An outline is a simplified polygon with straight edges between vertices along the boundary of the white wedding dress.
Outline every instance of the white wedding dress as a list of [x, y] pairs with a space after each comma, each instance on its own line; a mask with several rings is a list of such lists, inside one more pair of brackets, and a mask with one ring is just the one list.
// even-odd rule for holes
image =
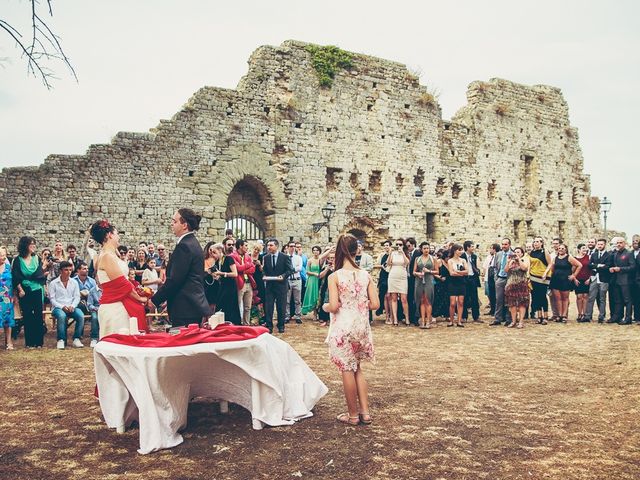
[[[120, 329], [125, 329], [129, 332], [129, 316], [122, 302], [117, 302], [108, 304], [101, 304], [98, 311], [99, 331], [99, 337], [101, 338], [107, 335], [115, 333], [119, 333]], [[128, 275], [128, 264], [116, 256], [118, 265], [126, 279]], [[97, 272], [98, 281], [102, 284], [111, 280], [105, 271], [99, 269]]]

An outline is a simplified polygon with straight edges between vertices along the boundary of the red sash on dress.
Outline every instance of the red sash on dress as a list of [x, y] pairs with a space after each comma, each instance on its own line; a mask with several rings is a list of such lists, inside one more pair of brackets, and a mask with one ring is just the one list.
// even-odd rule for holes
[[218, 326], [213, 330], [206, 329], [195, 327], [181, 328], [180, 333], [173, 335], [163, 332], [144, 335], [128, 335], [112, 334], [104, 337], [100, 340], [124, 345], [140, 347], [171, 347], [184, 346], [202, 343], [214, 343], [246, 340], [256, 338], [263, 334], [268, 332], [268, 328], [255, 326], [240, 326], [223, 324]]
[[113, 280], [100, 284], [103, 291], [100, 301], [101, 304], [108, 304], [121, 302], [125, 308], [129, 316], [137, 319], [139, 331], [149, 331], [146, 319], [146, 315], [144, 306], [129, 296], [134, 287], [124, 275]]

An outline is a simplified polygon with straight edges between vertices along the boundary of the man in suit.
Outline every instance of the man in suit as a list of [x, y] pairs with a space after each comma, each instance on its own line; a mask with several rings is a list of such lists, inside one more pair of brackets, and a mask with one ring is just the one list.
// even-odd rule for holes
[[460, 256], [466, 260], [467, 260], [469, 267], [468, 277], [466, 279], [466, 291], [462, 316], [463, 321], [466, 321], [468, 314], [468, 309], [471, 308], [473, 321], [477, 323], [485, 323], [480, 319], [478, 289], [480, 286], [480, 271], [477, 262], [477, 256], [474, 252], [475, 246], [473, 242], [468, 240], [463, 243], [464, 253]]
[[496, 292], [495, 319], [490, 325], [493, 326], [500, 325], [503, 321], [507, 326], [511, 321], [504, 304], [505, 299], [504, 296], [507, 278], [506, 266], [509, 253], [511, 253], [511, 242], [509, 238], [503, 238], [500, 251], [496, 253], [494, 262], [495, 266], [495, 288]]
[[635, 279], [636, 262], [632, 252], [626, 249], [626, 242], [624, 238], [617, 236], [614, 240], [617, 248], [613, 254], [612, 265], [608, 270], [613, 274], [610, 283], [611, 294], [613, 298], [613, 310], [610, 323], [618, 323], [621, 325], [630, 325], [632, 321], [631, 317], [632, 301], [630, 288]]
[[409, 322], [417, 326], [418, 324], [417, 311], [414, 292], [415, 288], [415, 282], [416, 278], [413, 273], [415, 262], [420, 255], [421, 257], [421, 253], [417, 248], [416, 238], [410, 237], [406, 240], [405, 244], [407, 251], [407, 256], [410, 261], [408, 269], [408, 293], [407, 298], [409, 309]]
[[192, 210], [187, 208], [182, 208], [174, 213], [171, 222], [171, 230], [177, 238], [176, 245], [167, 265], [165, 282], [158, 289], [151, 299], [154, 304], [158, 307], [166, 301], [167, 302], [169, 318], [172, 326], [183, 326], [193, 323], [200, 324], [203, 318], [209, 314], [210, 309], [205, 296], [203, 283], [204, 273], [204, 253], [195, 235], [195, 231], [199, 229], [201, 217]]
[[270, 239], [267, 243], [267, 255], [265, 255], [263, 262], [263, 268], [264, 276], [274, 278], [265, 281], [265, 297], [264, 301], [266, 316], [266, 325], [271, 334], [273, 331], [273, 319], [274, 307], [277, 308], [277, 326], [278, 332], [284, 334], [288, 284], [288, 278], [293, 272], [293, 268], [290, 256], [283, 253], [279, 253], [279, 243], [277, 239]]
[[606, 239], [598, 239], [596, 245], [596, 249], [590, 257], [589, 267], [592, 273], [589, 288], [589, 294], [585, 312], [585, 321], [590, 322], [593, 314], [594, 306], [597, 300], [599, 310], [598, 323], [603, 323], [606, 317], [606, 307], [607, 293], [609, 290], [609, 283], [612, 275], [609, 271], [612, 259], [612, 253], [606, 250]]
[[633, 319], [640, 324], [640, 235], [634, 235], [632, 238], [632, 255], [635, 261], [635, 274], [631, 286], [631, 293], [633, 304]]

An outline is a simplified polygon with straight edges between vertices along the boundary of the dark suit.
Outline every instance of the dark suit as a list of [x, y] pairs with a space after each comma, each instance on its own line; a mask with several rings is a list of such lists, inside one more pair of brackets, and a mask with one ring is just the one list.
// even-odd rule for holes
[[416, 248], [412, 253], [410, 257], [409, 269], [408, 286], [408, 293], [407, 298], [409, 310], [409, 321], [412, 323], [417, 324], [417, 306], [415, 300], [415, 296], [414, 292], [415, 288], [415, 282], [416, 278], [413, 274], [415, 262], [418, 257], [421, 256], [421, 252]]
[[[591, 321], [595, 302], [598, 301], [599, 312], [598, 321], [601, 322], [606, 318], [606, 299], [609, 288], [609, 284], [611, 277], [609, 270], [613, 258], [611, 251], [604, 251], [601, 253], [597, 249], [590, 257], [589, 265], [592, 275], [592, 279], [589, 290], [589, 295], [585, 311], [585, 317]], [[598, 275], [599, 283], [596, 279], [596, 274]], [[597, 265], [603, 265], [600, 267]]]
[[624, 249], [620, 251], [617, 250], [613, 252], [612, 267], [620, 267], [620, 271], [612, 273], [610, 284], [611, 293], [613, 301], [613, 308], [611, 320], [615, 321], [622, 321], [624, 315], [624, 322], [628, 323], [631, 322], [631, 311], [633, 306], [630, 289], [635, 280], [636, 260], [631, 251]]
[[293, 269], [290, 256], [283, 253], [278, 253], [275, 266], [273, 264], [273, 254], [268, 254], [264, 256], [263, 270], [264, 276], [270, 277], [283, 276], [283, 281], [275, 280], [265, 281], [265, 297], [264, 301], [266, 317], [266, 326], [271, 332], [273, 329], [273, 319], [274, 307], [277, 308], [277, 327], [279, 332], [284, 332], [286, 309], [286, 300], [288, 284], [287, 277], [293, 273]]
[[168, 262], [166, 272], [166, 281], [158, 290], [151, 300], [156, 306], [160, 306], [163, 302], [167, 300], [169, 318], [173, 326], [183, 326], [192, 323], [200, 323], [203, 317], [209, 314], [210, 308], [205, 295], [203, 283], [204, 273], [204, 256], [202, 248], [193, 233], [189, 233], [181, 239], [175, 248]]
[[[640, 252], [635, 258], [635, 273], [634, 280], [631, 285], [631, 293], [633, 305], [633, 317], [636, 322], [640, 322]], [[637, 252], [631, 251], [632, 256]]]
[[468, 267], [472, 269], [475, 275], [466, 277], [466, 292], [464, 302], [464, 306], [462, 314], [462, 319], [466, 320], [468, 313], [468, 309], [471, 308], [472, 312], [472, 317], [474, 321], [478, 320], [480, 315], [479, 308], [478, 288], [480, 287], [480, 273], [477, 267], [477, 257], [476, 253], [469, 255], [465, 252], [460, 256], [468, 261]]

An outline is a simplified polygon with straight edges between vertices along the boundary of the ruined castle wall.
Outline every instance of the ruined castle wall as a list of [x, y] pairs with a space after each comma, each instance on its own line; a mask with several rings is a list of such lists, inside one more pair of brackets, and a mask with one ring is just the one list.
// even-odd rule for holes
[[81, 242], [90, 223], [98, 217], [108, 217], [125, 232], [123, 243], [152, 239], [172, 244], [168, 221], [176, 207], [191, 206], [203, 214], [201, 239], [219, 238], [229, 215], [252, 215], [268, 235], [317, 243], [327, 242], [328, 230], [314, 234], [311, 223], [323, 221], [321, 209], [329, 200], [338, 207], [329, 232], [334, 239], [340, 231], [357, 230], [372, 247], [387, 236], [411, 235], [436, 241], [471, 238], [484, 245], [505, 234], [521, 241], [538, 232], [547, 237], [563, 233], [569, 241], [591, 232], [598, 227], [598, 203], [590, 195], [589, 178], [585, 175], [576, 130], [569, 124], [568, 109], [559, 90], [544, 86], [529, 87], [498, 79], [470, 84], [467, 103], [450, 122], [443, 121], [436, 101], [403, 65], [363, 55], [354, 55], [353, 69], [339, 71], [331, 88], [320, 88], [304, 43], [289, 41], [278, 47], [260, 47], [250, 58], [248, 72], [235, 90], [202, 87], [171, 120], [163, 120], [148, 133], [118, 133], [109, 145], [91, 145], [84, 156], [51, 155], [38, 168], [10, 168], [0, 173], [0, 240], [12, 246], [23, 233], [34, 235], [42, 246], [58, 239]]

